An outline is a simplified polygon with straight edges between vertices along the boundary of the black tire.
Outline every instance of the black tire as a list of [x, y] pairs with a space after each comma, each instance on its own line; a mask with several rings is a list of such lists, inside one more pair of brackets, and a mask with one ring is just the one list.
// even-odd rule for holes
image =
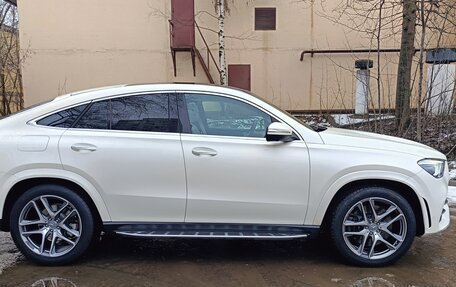
[[[87, 250], [91, 244], [95, 229], [93, 216], [86, 202], [77, 194], [70, 189], [62, 186], [51, 184], [34, 186], [21, 195], [14, 204], [11, 211], [10, 222], [10, 228], [12, 237], [19, 250], [29, 259], [41, 265], [47, 265], [49, 266], [70, 264], [80, 258]], [[52, 257], [41, 255], [36, 253], [26, 244], [22, 238], [20, 230], [19, 222], [22, 210], [33, 200], [41, 196], [53, 196], [61, 198], [69, 202], [79, 215], [82, 227], [77, 242], [71, 250], [60, 256]], [[41, 224], [35, 228], [40, 228]]]
[[[333, 243], [342, 257], [350, 263], [359, 266], [376, 267], [388, 265], [394, 263], [406, 253], [410, 247], [416, 234], [416, 219], [412, 208], [406, 199], [397, 193], [390, 189], [382, 187], [364, 187], [356, 190], [343, 198], [332, 213], [330, 220], [330, 232]], [[380, 229], [379, 224], [375, 227], [375, 221], [365, 226], [352, 227], [344, 224], [346, 215], [350, 221], [346, 223], [366, 221], [363, 219], [355, 220], [351, 219], [358, 214], [359, 218], [366, 218], [362, 215], [361, 206], [365, 205], [366, 211], [369, 219], [369, 210], [370, 206], [369, 198], [374, 198], [374, 205], [379, 219], [384, 214], [387, 204], [391, 203], [395, 204], [398, 209], [383, 219], [387, 224], [392, 221], [391, 218], [399, 216], [400, 221], [395, 221], [390, 226], [401, 232], [402, 242], [397, 240], [384, 231]], [[369, 258], [370, 249], [374, 240], [379, 234], [382, 238], [393, 244], [397, 249], [389, 247], [381, 241], [374, 245], [372, 256], [375, 255], [376, 248], [385, 250], [383, 256], [380, 249], [378, 256], [373, 256]], [[344, 237], [344, 231], [366, 232], [370, 235], [349, 235]], [[373, 211], [370, 215], [374, 219]], [[359, 244], [359, 249], [355, 250], [358, 246], [355, 244]], [[403, 218], [398, 214], [403, 213]], [[386, 206], [381, 209], [382, 204]], [[388, 252], [394, 252], [389, 255]], [[380, 207], [376, 205], [380, 203]], [[391, 206], [392, 211], [394, 206]]]

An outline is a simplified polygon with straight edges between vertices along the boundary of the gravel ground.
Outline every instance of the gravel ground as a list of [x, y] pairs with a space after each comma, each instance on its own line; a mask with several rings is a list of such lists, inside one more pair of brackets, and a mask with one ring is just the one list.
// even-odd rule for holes
[[17, 262], [21, 256], [19, 252], [16, 248], [16, 247], [12, 241], [10, 236], [9, 233], [1, 232], [0, 232], [0, 276], [3, 272], [3, 270], [11, 266]]

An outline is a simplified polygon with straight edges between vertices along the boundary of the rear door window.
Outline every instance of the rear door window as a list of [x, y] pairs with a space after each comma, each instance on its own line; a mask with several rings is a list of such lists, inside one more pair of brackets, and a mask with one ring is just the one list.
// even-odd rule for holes
[[109, 100], [105, 100], [93, 103], [80, 119], [74, 127], [74, 128], [89, 129], [109, 129], [109, 107], [110, 103]]
[[158, 94], [154, 95], [146, 95], [117, 98], [111, 100], [111, 130], [118, 130], [142, 131], [155, 132], [178, 132], [178, 125], [177, 114], [172, 116], [171, 106], [175, 106], [176, 105], [170, 102], [170, 97], [166, 94]]
[[93, 129], [103, 129], [133, 131], [158, 132], [179, 132], [180, 127], [177, 110], [176, 96], [165, 94], [153, 94], [149, 95], [143, 95], [122, 97], [96, 102], [92, 104], [74, 127], [74, 128]]

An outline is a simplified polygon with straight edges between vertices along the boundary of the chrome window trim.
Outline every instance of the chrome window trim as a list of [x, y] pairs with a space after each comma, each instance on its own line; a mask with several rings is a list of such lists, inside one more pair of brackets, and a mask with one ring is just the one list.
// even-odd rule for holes
[[[89, 104], [109, 99], [113, 99], [121, 97], [139, 96], [143, 95], [158, 94], [196, 94], [214, 96], [219, 96], [241, 101], [254, 107], [262, 111], [272, 117], [289, 126], [299, 138], [299, 141], [305, 142], [303, 137], [297, 130], [281, 117], [267, 110], [255, 103], [246, 99], [231, 94], [201, 90], [167, 90], [157, 90], [151, 91], [133, 92], [106, 96], [82, 102], [61, 108], [32, 119], [27, 122], [28, 125], [43, 128], [66, 130], [77, 130], [96, 131], [94, 130], [103, 131], [113, 131], [109, 129], [92, 129], [70, 128], [55, 127], [45, 126], [37, 124], [38, 121], [48, 116], [61, 111], [71, 108], [86, 104]], [[207, 136], [238, 139], [262, 139], [264, 138], [252, 137], [238, 137], [228, 136], [206, 135], [199, 135], [208, 137]], [[181, 134], [185, 134], [187, 133], [157, 132], [143, 132], [146, 133]], [[128, 132], [132, 132], [136, 133], [139, 131], [125, 131]], [[196, 135], [190, 133], [187, 135]], [[270, 105], [265, 102], [265, 104]]]
[[[40, 116], [28, 121], [27, 124], [36, 127], [54, 129], [67, 130], [72, 129], [70, 130], [97, 131], [121, 131], [123, 130], [100, 129], [95, 129], [73, 128], [67, 128], [46, 126], [37, 124], [38, 121], [46, 117], [59, 112], [79, 106], [87, 104], [90, 104], [110, 99], [109, 100], [122, 97], [139, 96], [144, 95], [157, 94], [161, 94], [165, 93], [170, 94], [175, 92], [173, 91], [166, 91], [168, 92], [160, 91], [152, 91], [148, 92], [146, 91], [144, 92], [138, 92], [112, 95], [82, 102], [59, 109], [53, 111]], [[143, 133], [152, 133], [173, 134], [181, 134], [178, 132], [164, 132], [142, 131], [124, 131], [122, 132]]]

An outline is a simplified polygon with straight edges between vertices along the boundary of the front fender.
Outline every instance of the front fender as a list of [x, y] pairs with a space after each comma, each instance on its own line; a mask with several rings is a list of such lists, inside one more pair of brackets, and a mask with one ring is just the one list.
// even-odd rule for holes
[[327, 210], [332, 200], [339, 190], [346, 185], [353, 182], [363, 180], [385, 180], [402, 183], [411, 188], [417, 195], [421, 208], [423, 219], [425, 226], [428, 226], [428, 218], [425, 205], [423, 198], [423, 192], [420, 187], [420, 184], [412, 176], [401, 173], [381, 170], [368, 170], [364, 171], [358, 171], [349, 173], [339, 178], [324, 192], [323, 192], [318, 204], [316, 204], [316, 208], [310, 209], [310, 206], [307, 214], [305, 224], [308, 225], [321, 225]]

